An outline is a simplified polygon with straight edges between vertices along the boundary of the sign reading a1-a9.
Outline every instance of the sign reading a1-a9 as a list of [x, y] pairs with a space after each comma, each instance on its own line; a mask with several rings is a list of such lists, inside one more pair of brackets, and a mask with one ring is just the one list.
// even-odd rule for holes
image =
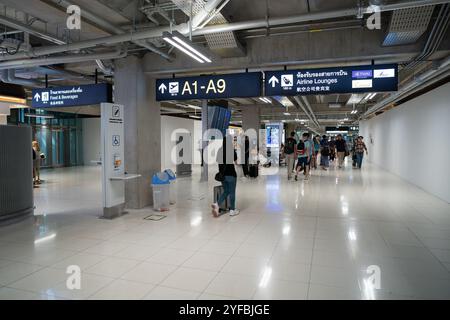
[[262, 95], [262, 74], [259, 72], [252, 72], [250, 73], [245, 73], [218, 75], [214, 75], [191, 77], [160, 79], [156, 80], [156, 101], [173, 100], [208, 99], [218, 99], [236, 97], [257, 97]]
[[307, 69], [280, 71], [269, 71], [265, 72], [265, 96], [291, 95], [305, 95], [343, 93], [377, 92], [394, 91], [398, 91], [398, 66], [395, 64], [387, 65], [373, 65], [312, 69]]

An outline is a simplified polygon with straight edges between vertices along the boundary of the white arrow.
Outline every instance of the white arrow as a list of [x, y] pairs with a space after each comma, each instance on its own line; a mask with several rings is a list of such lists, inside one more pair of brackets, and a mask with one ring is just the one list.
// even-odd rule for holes
[[166, 89], [167, 91], [167, 87], [163, 82], [159, 87], [158, 89], [160, 90], [163, 95]]
[[39, 92], [38, 94], [37, 92], [34, 96], [34, 99], [38, 102], [40, 98]]
[[274, 88], [277, 82], [278, 84], [279, 82], [279, 81], [277, 77], [273, 76], [272, 76], [269, 81], [269, 84], [273, 85], [272, 86], [272, 88]]

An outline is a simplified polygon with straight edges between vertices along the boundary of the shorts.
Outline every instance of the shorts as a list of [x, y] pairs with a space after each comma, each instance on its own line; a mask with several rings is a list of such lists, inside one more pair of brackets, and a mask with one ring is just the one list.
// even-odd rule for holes
[[299, 157], [297, 163], [296, 168], [300, 167], [304, 167], [303, 168], [310, 164], [310, 161], [308, 161], [308, 157]]

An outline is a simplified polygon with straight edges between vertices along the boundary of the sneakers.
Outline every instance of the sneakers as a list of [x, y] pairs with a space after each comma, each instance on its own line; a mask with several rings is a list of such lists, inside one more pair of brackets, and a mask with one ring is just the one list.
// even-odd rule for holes
[[305, 176], [304, 180], [306, 181], [309, 180], [309, 175]]
[[240, 210], [236, 209], [232, 210], [230, 210], [229, 213], [230, 216], [235, 216], [239, 214], [240, 212]]
[[217, 203], [214, 203], [211, 205], [212, 209], [212, 213], [214, 217], [218, 217], [219, 215], [219, 207]]

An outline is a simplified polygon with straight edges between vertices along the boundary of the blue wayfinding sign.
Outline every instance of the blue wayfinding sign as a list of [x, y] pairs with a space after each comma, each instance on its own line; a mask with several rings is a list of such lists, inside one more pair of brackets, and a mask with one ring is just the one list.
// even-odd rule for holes
[[259, 72], [253, 72], [249, 73], [228, 74], [220, 75], [207, 75], [203, 76], [163, 79], [156, 80], [156, 101], [175, 100], [206, 99], [218, 99], [236, 97], [258, 97], [262, 95], [262, 74]]
[[301, 95], [328, 94], [339, 93], [381, 92], [398, 90], [398, 64], [387, 64], [385, 65], [373, 65], [346, 67], [278, 71], [269, 71], [265, 72], [265, 96]]
[[33, 89], [32, 92], [32, 108], [58, 107], [79, 106], [97, 104], [104, 102], [112, 102], [112, 86], [109, 84], [94, 84], [90, 85], [85, 85], [67, 86]]

